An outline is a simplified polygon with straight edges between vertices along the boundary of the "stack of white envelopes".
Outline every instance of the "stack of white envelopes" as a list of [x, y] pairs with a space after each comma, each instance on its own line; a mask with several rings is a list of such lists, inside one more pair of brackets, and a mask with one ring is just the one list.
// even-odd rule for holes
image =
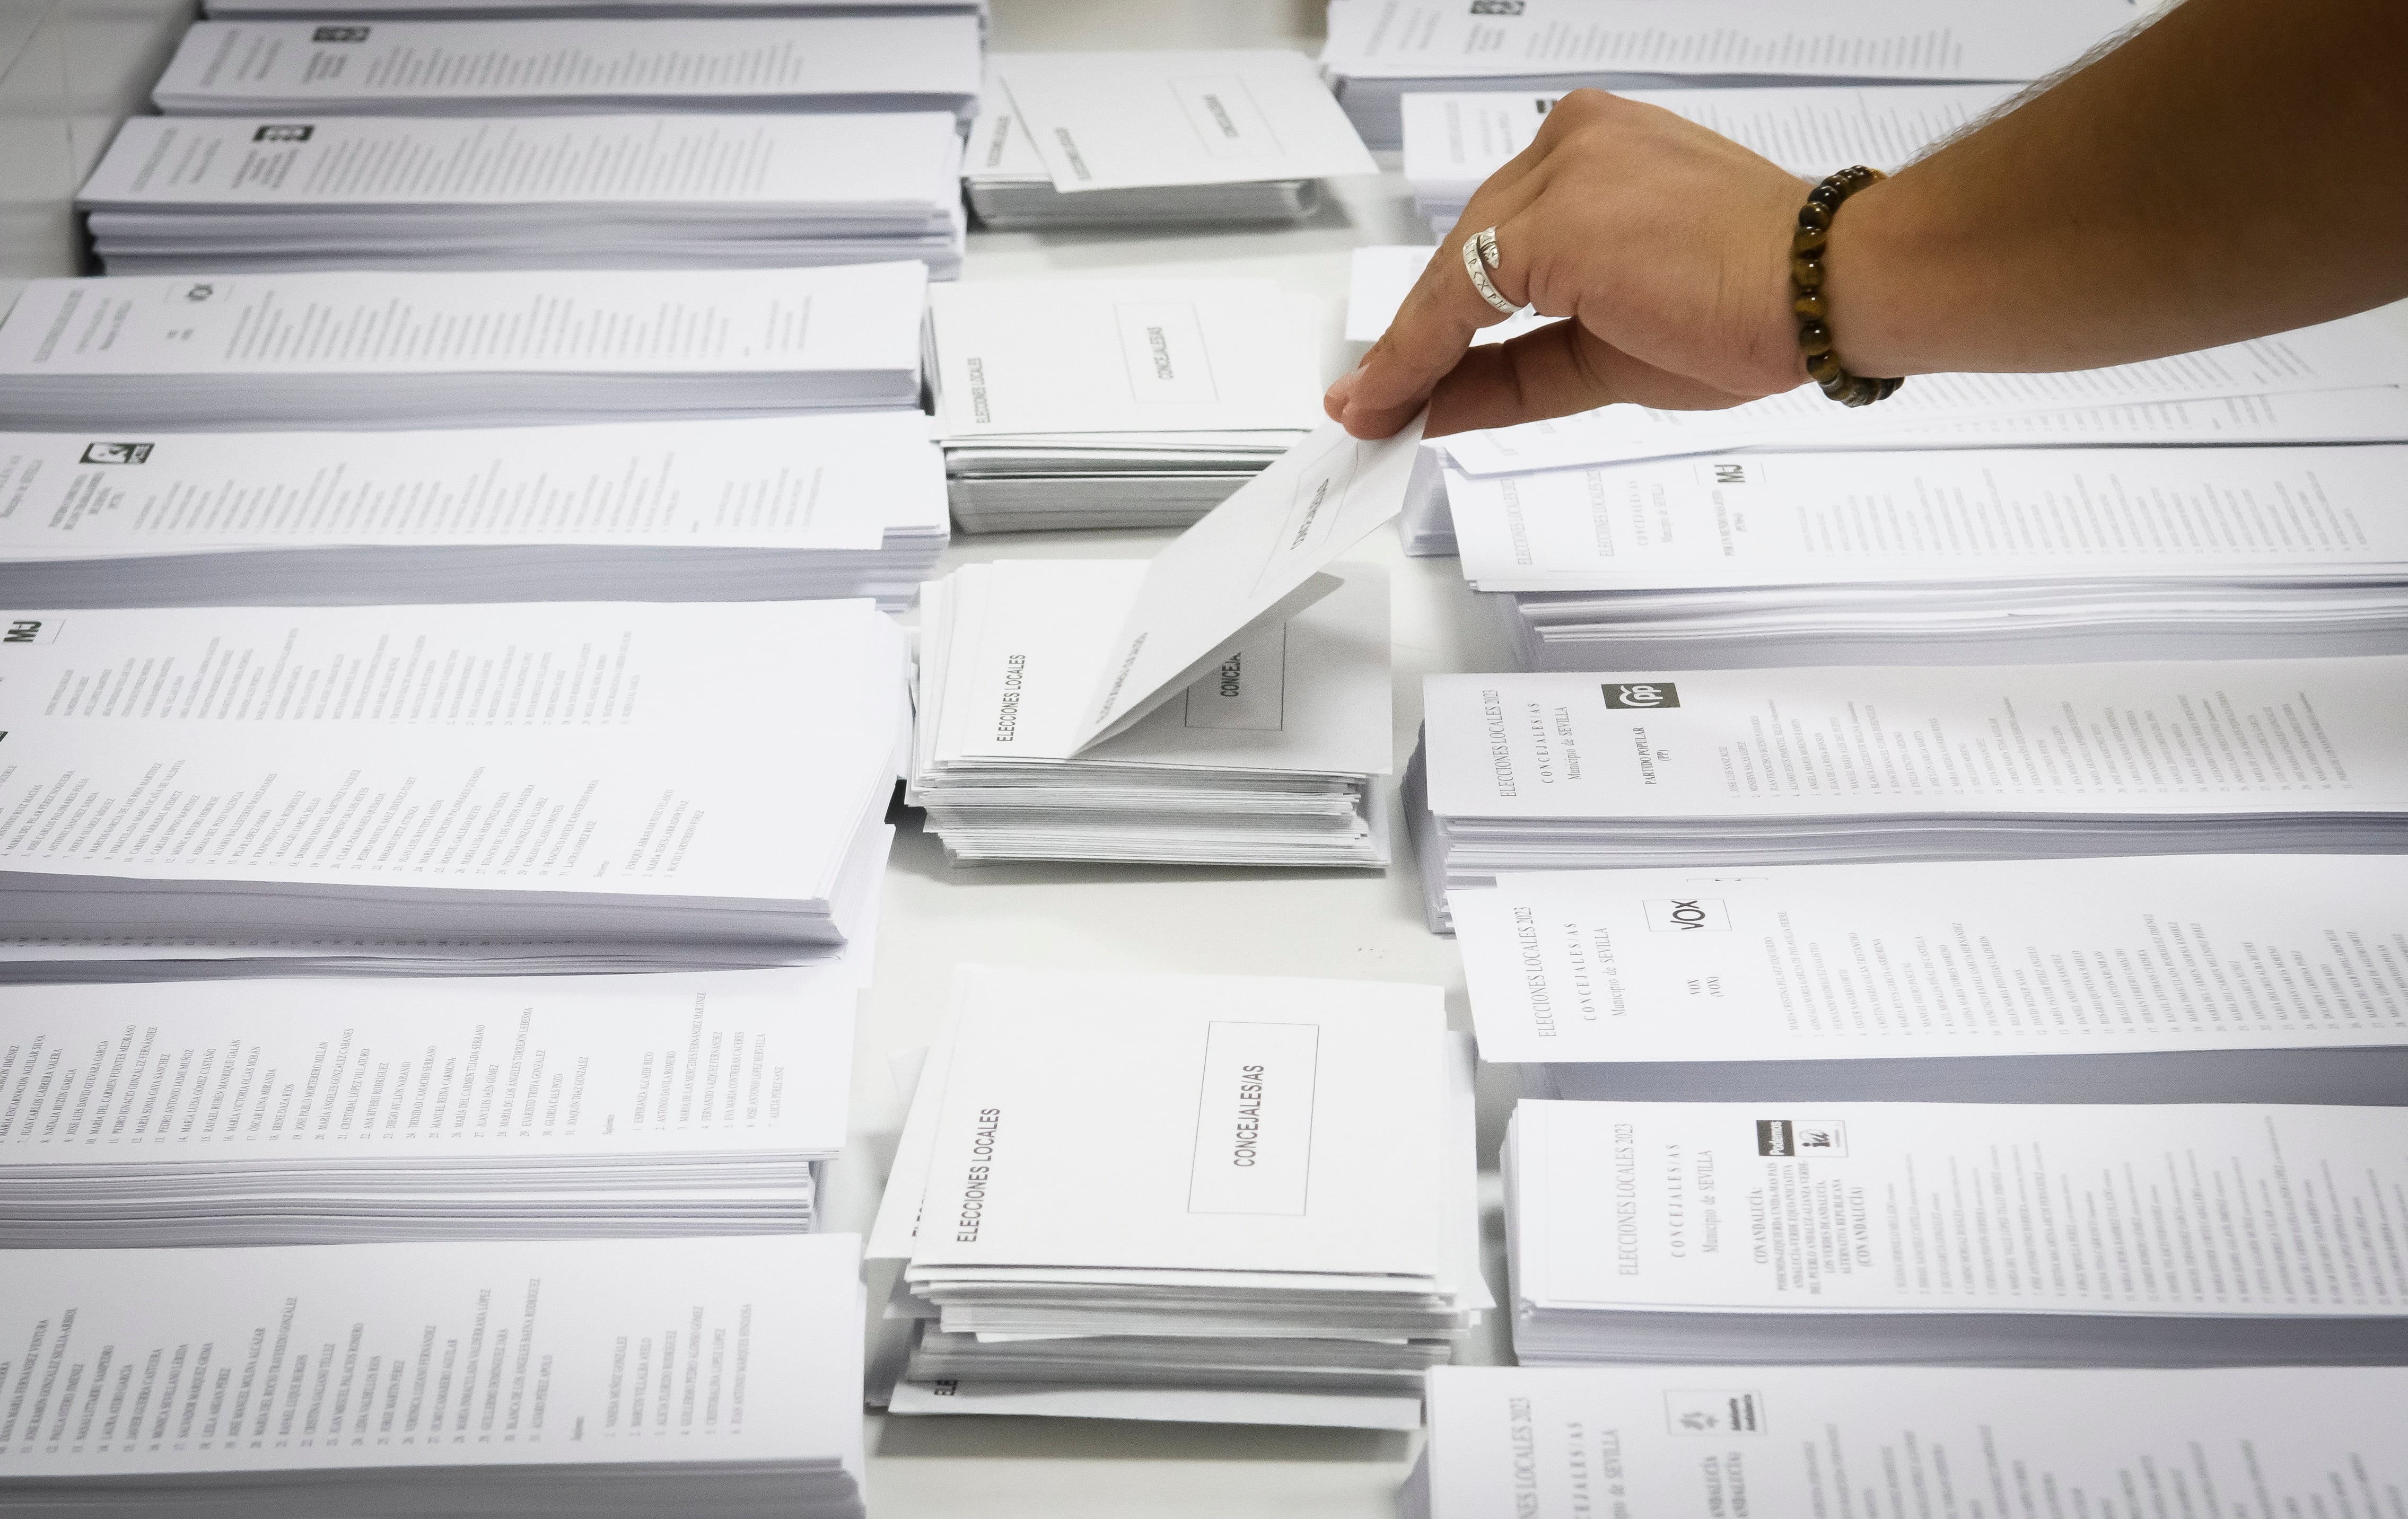
[[98, 960], [236, 958], [254, 940], [266, 957], [359, 954], [358, 939], [394, 939], [440, 959], [549, 954], [675, 966], [771, 965], [829, 955], [868, 923], [892, 831], [883, 820], [909, 738], [902, 634], [866, 600], [745, 604], [573, 603], [313, 609], [18, 611], [4, 624], [9, 657], [0, 712], [10, 757], [0, 772], [0, 931], [32, 959], [74, 959], [79, 941]]
[[[1893, 172], [1928, 146], [1977, 121], [2017, 91], [1997, 84], [1901, 84], [1855, 87], [1823, 86], [1616, 91], [1623, 95], [1695, 121], [1801, 177], [1818, 180], [1838, 166], [1861, 165]], [[1489, 177], [1530, 145], [1559, 95], [1489, 87], [1469, 93], [1405, 94], [1401, 100], [1403, 170], [1417, 209], [1442, 240], [1453, 228], [1473, 194]]]
[[190, 27], [152, 93], [162, 113], [296, 118], [305, 122], [337, 114], [489, 116], [624, 111], [946, 112], [967, 121], [982, 88], [982, 24], [976, 14], [953, 13], [781, 17], [692, 17], [496, 20], [207, 21]]
[[1321, 302], [1256, 279], [972, 282], [930, 291], [927, 368], [934, 385], [953, 510], [964, 531], [1183, 526], [1232, 494], [1322, 422], [1320, 367], [1327, 315]]
[[949, 539], [941, 459], [923, 413], [900, 411], [424, 432], [303, 433], [0, 434], [0, 497], [17, 504], [0, 522], [0, 604], [63, 608], [569, 600], [682, 601], [874, 597], [892, 610], [908, 607]]
[[956, 119], [946, 111], [870, 115], [643, 115], [505, 117], [336, 117], [302, 123], [251, 117], [136, 117], [127, 122], [77, 198], [110, 274], [353, 268], [591, 268], [790, 267], [919, 259], [939, 279], [959, 271], [965, 224], [957, 184], [961, 150]]
[[1612, 1361], [1734, 1363], [1826, 1362], [2069, 1366], [2408, 1364], [2408, 1284], [2380, 1232], [2408, 1182], [2408, 1108], [2294, 1105], [1685, 1102], [1524, 1102], [1513, 1111], [1503, 1154], [1516, 1357], [1525, 1365]]
[[1647, 867], [1716, 871], [1761, 865], [2218, 853], [2391, 853], [2408, 850], [2408, 656], [1962, 666], [1892, 666], [1432, 676], [1426, 681], [1424, 740], [1407, 776], [1407, 804], [1434, 927], [1446, 926], [1446, 892], [1512, 870]]
[[2408, 1103], [2408, 989], [2389, 958], [2408, 920], [2408, 855], [2191, 855], [2014, 861], [1763, 866], [1720, 874], [1670, 868], [1533, 873], [1449, 894], [1484, 1059], [1519, 1066], [1530, 1095], [1587, 1100], [1920, 1100]]
[[1720, 454], [1512, 475], [1449, 475], [1447, 486], [1466, 580], [1498, 598], [1524, 667], [1557, 669], [2239, 656], [2408, 652], [2408, 523], [2392, 508], [2408, 445], [2056, 449]]
[[909, 407], [916, 404], [927, 268], [917, 261], [813, 269], [676, 271], [377, 271], [37, 279], [29, 284], [0, 325], [0, 411], [14, 427], [209, 429], [458, 427]]
[[2209, 1496], [2250, 1495], [2261, 1512], [2315, 1512], [2333, 1493], [2396, 1493], [2408, 1482], [2408, 1450], [2397, 1438], [2397, 1411], [2408, 1395], [2408, 1369], [2290, 1367], [2218, 1369], [1648, 1366], [1584, 1368], [1444, 1368], [1430, 1377], [1430, 1436], [1398, 1503], [1401, 1519], [1588, 1519], [1605, 1493], [1629, 1515], [1735, 1512], [1782, 1516], [1935, 1511], [2006, 1514], [2143, 1512], [2163, 1493], [2174, 1505]]
[[1297, 222], [1319, 205], [1321, 178], [1377, 173], [1377, 166], [1304, 55], [1283, 50], [1005, 53], [990, 58], [990, 86], [963, 179], [971, 207], [991, 228]]
[[292, 980], [9, 988], [0, 994], [0, 1088], [19, 1096], [0, 1136], [0, 1248], [337, 1243], [384, 1240], [684, 1236], [808, 1232], [814, 1226], [819, 1168], [843, 1147], [857, 978], [839, 970], [792, 968], [621, 976], [416, 981]]
[[1226, 977], [1063, 975], [970, 967], [958, 971], [952, 1003], [920, 1080], [869, 1254], [893, 1284], [884, 1350], [870, 1392], [898, 1413], [998, 1413], [1380, 1427], [1417, 1426], [1423, 1377], [1492, 1303], [1479, 1275], [1469, 1042], [1447, 1033], [1439, 988], [1403, 984]]
[[1387, 830], [1372, 783], [1389, 770], [1393, 749], [1387, 585], [1377, 569], [1325, 567], [1393, 511], [1414, 449], [1411, 437], [1362, 444], [1327, 426], [1149, 561], [1010, 561], [967, 567], [925, 589], [917, 742], [909, 794], [957, 860], [1081, 859], [1132, 863], [1378, 867], [1388, 861]]
[[2012, 17], [1967, 0], [1909, 5], [1888, 0], [1810, 17], [1767, 0], [1728, 0], [1705, 9], [1675, 0], [1521, 0], [1445, 7], [1401, 8], [1391, 0], [1331, 0], [1322, 67], [1340, 103], [1373, 149], [1402, 147], [1401, 99], [1410, 94], [1488, 91], [1530, 96], [1592, 85], [1616, 91], [1710, 86], [2026, 81], [2047, 77], [2132, 23], [2129, 8], [2118, 0], [2047, 0], [2019, 8]]
[[[849, 1235], [740, 1239], [414, 1242], [258, 1248], [19, 1251], [0, 1255], [0, 1342], [49, 1368], [0, 1414], [10, 1460], [0, 1471], [0, 1515], [141, 1519], [194, 1516], [443, 1515], [460, 1519], [862, 1519], [860, 1242]], [[62, 1420], [84, 1431], [80, 1440], [43, 1439]]]

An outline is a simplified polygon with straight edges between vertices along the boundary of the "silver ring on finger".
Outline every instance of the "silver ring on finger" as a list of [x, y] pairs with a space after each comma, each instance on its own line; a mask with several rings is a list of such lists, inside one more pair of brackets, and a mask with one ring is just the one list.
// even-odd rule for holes
[[1461, 251], [1464, 264], [1474, 288], [1492, 308], [1509, 316], [1517, 314], [1519, 308], [1502, 296], [1491, 280], [1487, 270], [1498, 266], [1502, 259], [1498, 247], [1496, 230], [1493, 226], [1475, 233], [1463, 243]]

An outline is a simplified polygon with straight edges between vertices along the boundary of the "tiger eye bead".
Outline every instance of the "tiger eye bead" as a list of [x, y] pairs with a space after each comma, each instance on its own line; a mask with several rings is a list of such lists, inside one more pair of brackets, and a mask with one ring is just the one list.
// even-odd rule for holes
[[1809, 320], [1801, 323], [1799, 332], [1800, 348], [1810, 358], [1828, 353], [1833, 346], [1833, 340], [1827, 327], [1819, 321]]
[[1834, 354], [1827, 351], [1807, 357], [1806, 365], [1810, 378], [1819, 385], [1829, 385], [1834, 380], [1843, 377], [1844, 371]]
[[1819, 292], [1809, 292], [1799, 294], [1793, 302], [1793, 312], [1799, 317], [1818, 321], [1828, 314], [1827, 301]]
[[1797, 219], [1801, 230], [1825, 231], [1830, 226], [1833, 208], [1810, 200], [1801, 209]]
[[1835, 207], [1844, 196], [1844, 191], [1837, 181], [1839, 177], [1835, 176], [1816, 187], [1808, 197], [1809, 204], [1819, 205], [1827, 208]]
[[1792, 265], [1793, 279], [1800, 290], [1809, 293], [1820, 290], [1824, 278], [1823, 266], [1819, 257], [1809, 255], [1793, 256]]
[[1793, 257], [1818, 254], [1828, 244], [1829, 237], [1829, 228], [1812, 229], [1801, 227], [1793, 234], [1791, 250]]

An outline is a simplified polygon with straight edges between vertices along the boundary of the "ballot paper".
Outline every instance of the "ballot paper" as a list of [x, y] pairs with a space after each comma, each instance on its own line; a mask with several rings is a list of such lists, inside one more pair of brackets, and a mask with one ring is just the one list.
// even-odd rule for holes
[[[1792, 87], [1616, 92], [1626, 96], [1672, 112], [1733, 140], [1799, 177], [1817, 180], [1838, 169], [1857, 164], [1893, 173], [1925, 148], [1984, 118], [2019, 92], [2003, 85], [1890, 85], [1864, 87]], [[1419, 211], [1442, 241], [1480, 185], [1532, 142], [1558, 95], [1487, 91], [1402, 97], [1403, 169]]]
[[[1375, 245], [1353, 250], [1344, 334], [1349, 342], [1375, 342], [1386, 333], [1407, 295], [1435, 257], [1450, 261], [1460, 279], [1460, 259], [1452, 251], [1413, 245]], [[1553, 322], [1526, 306], [1513, 316], [1477, 330], [1471, 341], [1476, 345], [1500, 342]]]
[[1520, 1066], [1532, 1095], [1587, 1098], [1867, 1100], [1957, 1096], [1997, 1100], [2408, 1102], [2408, 985], [2398, 949], [2408, 922], [2408, 859], [2396, 855], [2208, 855], [1916, 864], [1757, 866], [1713, 874], [1674, 868], [1514, 874], [1450, 896], [1483, 1056]]
[[2397, 1438], [2397, 1411], [2408, 1394], [2408, 1369], [2282, 1368], [2200, 1370], [1637, 1366], [1596, 1369], [1442, 1368], [1430, 1376], [1430, 1436], [1398, 1506], [1404, 1519], [1582, 1519], [1605, 1512], [1677, 1519], [1732, 1514], [1839, 1515], [1928, 1512], [2006, 1515], [2176, 1512], [2373, 1513], [2408, 1481], [2408, 1450]]
[[1466, 579], [1478, 590], [1500, 594], [1526, 666], [1612, 670], [1643, 663], [1692, 668], [1796, 663], [1898, 663], [2408, 652], [2408, 527], [2392, 506], [2408, 445], [2267, 448], [2049, 449], [1715, 455], [1516, 475], [1447, 477]]
[[757, 965], [847, 939], [846, 904], [883, 859], [885, 813], [908, 729], [901, 633], [866, 601], [725, 604], [636, 603], [0, 612], [0, 919], [13, 936], [413, 936], [603, 945], [617, 953], [742, 954]]
[[153, 103], [166, 115], [493, 115], [666, 110], [809, 112], [944, 111], [967, 121], [982, 91], [982, 23], [970, 14], [882, 14], [844, 16], [538, 20], [411, 20], [327, 24], [316, 20], [205, 21], [190, 27], [152, 93]]
[[914, 406], [927, 268], [917, 261], [815, 269], [674, 271], [346, 272], [34, 279], [0, 324], [0, 409], [17, 428], [465, 427]]
[[111, 1515], [406, 1513], [641, 1516], [667, 1512], [718, 1519], [862, 1516], [858, 1240], [849, 1236], [408, 1243], [263, 1248], [18, 1251], [0, 1256], [0, 1345], [9, 1346], [11, 1399], [0, 1412], [0, 1513]]
[[1445, 925], [1445, 892], [1519, 869], [1631, 867], [1725, 870], [1756, 865], [2172, 853], [2390, 853], [2408, 849], [2408, 709], [2398, 700], [2408, 655], [2334, 659], [2126, 662], [2057, 666], [1894, 666], [1434, 676], [1426, 681], [1424, 743], [1407, 775], [1408, 810], [1435, 927]]
[[302, 125], [251, 117], [136, 117], [126, 122], [77, 198], [110, 274], [348, 268], [795, 267], [920, 258], [940, 279], [958, 272], [966, 222], [959, 204], [960, 138], [950, 112], [860, 115], [642, 115], [512, 117], [336, 117]]
[[1327, 317], [1322, 303], [1263, 279], [974, 281], [930, 291], [928, 359], [953, 508], [966, 532], [1039, 528], [1188, 525], [1323, 423], [1321, 352]]
[[[1073, 759], [1030, 760], [1012, 752], [1025, 732], [1037, 742], [1059, 726], [1073, 690], [1044, 680], [1061, 657], [1082, 654], [1097, 635], [1086, 614], [1128, 605], [1148, 572], [1144, 560], [1009, 561], [963, 567], [925, 592], [915, 752], [906, 800], [927, 810], [927, 824], [955, 861], [1049, 859], [1383, 868], [1391, 858], [1390, 825], [1374, 783], [1393, 768], [1390, 607], [1386, 576], [1373, 566], [1333, 566], [1343, 582], [1329, 595], [1240, 643], [1180, 695]], [[975, 679], [1000, 659], [999, 686]]]
[[381, 1240], [794, 1233], [812, 1228], [818, 1167], [843, 1148], [856, 989], [853, 977], [823, 970], [774, 970], [429, 982], [306, 980], [7, 988], [0, 1003], [0, 1248], [334, 1243]]
[[1805, 1109], [1756, 1102], [1524, 1102], [1511, 1120], [1504, 1156], [1516, 1356], [1526, 1365], [1601, 1360], [2073, 1365], [2396, 1364], [2408, 1359], [2408, 1275], [2372, 1227], [2341, 1223], [2387, 1217], [2408, 1179], [2408, 1111], [2399, 1107], [1822, 1102]]
[[2408, 340], [2380, 313], [2366, 313], [2283, 334], [2189, 353], [2097, 369], [2048, 374], [1952, 374], [1918, 376], [1877, 408], [1835, 408], [1813, 385], [1723, 410], [1675, 412], [1621, 405], [1506, 428], [1450, 436], [1444, 447], [1455, 468], [1473, 475], [1523, 472], [1748, 448], [1778, 448], [1796, 440], [1807, 448], [1891, 448], [1903, 430], [1939, 423], [1995, 425], [1998, 418], [2033, 413], [2395, 386], [2408, 382]]
[[[2408, 442], [2408, 388], [2390, 384], [2346, 389], [2128, 404], [2111, 403], [2061, 409], [1908, 423], [1888, 430], [1870, 432], [1844, 426], [1830, 442], [1787, 435], [1760, 451], [1787, 452], [1830, 450], [1845, 452], [1926, 449], [2306, 444]], [[1408, 490], [1402, 527], [1409, 554], [1446, 554], [1459, 551], [1449, 497], [1451, 457], [1442, 439], [1429, 446]]]
[[1020, 112], [999, 88], [991, 86], [970, 132], [962, 184], [969, 208], [985, 227], [997, 230], [1202, 223], [1295, 222], [1311, 214], [1321, 203], [1318, 179], [1251, 179], [1123, 190], [1085, 190], [1069, 193], [1058, 192]]
[[996, 53], [989, 63], [1060, 193], [1376, 174], [1379, 168], [1305, 55], [1275, 49], [1116, 52]]
[[1616, 90], [1749, 84], [2027, 81], [2046, 77], [2136, 21], [2125, 0], [2046, 0], [2008, 11], [1956, 0], [1932, 4], [1887, 0], [1821, 13], [1759, 0], [1724, 0], [1704, 8], [1677, 0], [1511, 0], [1510, 4], [1443, 5], [1435, 0], [1332, 0], [1321, 65], [1335, 93], [1370, 147], [1391, 149], [1401, 146], [1400, 96], [1479, 89], [1526, 94], [1595, 86]]
[[576, 600], [755, 600], [874, 596], [892, 609], [908, 607], [948, 539], [941, 459], [920, 412], [890, 412], [424, 432], [156, 435], [140, 440], [69, 434], [0, 434], [0, 605], [72, 607]]
[[1438, 988], [1398, 984], [1226, 977], [1070, 975], [964, 967], [913, 1101], [871, 1249], [875, 1278], [896, 1284], [886, 1324], [910, 1332], [901, 1383], [871, 1392], [899, 1413], [985, 1412], [1406, 1427], [1418, 1424], [1421, 1377], [1492, 1304], [1479, 1278], [1469, 1050], [1447, 1034]]

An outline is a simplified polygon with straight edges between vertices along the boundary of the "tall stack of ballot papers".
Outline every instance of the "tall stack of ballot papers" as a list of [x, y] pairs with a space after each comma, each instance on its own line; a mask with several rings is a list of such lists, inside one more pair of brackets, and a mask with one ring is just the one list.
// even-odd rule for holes
[[1377, 166], [1306, 57], [1284, 50], [1002, 53], [990, 58], [990, 85], [963, 179], [969, 203], [984, 224], [997, 228], [1297, 221], [1317, 208], [1321, 178], [1376, 173]]
[[927, 369], [934, 388], [953, 511], [964, 531], [1184, 526], [1225, 499], [1320, 423], [1326, 312], [1317, 298], [1287, 293], [1267, 279], [968, 282], [930, 291]]
[[496, 1519], [690, 1515], [702, 1519], [860, 1519], [863, 1510], [859, 1240], [848, 1236], [746, 1239], [382, 1243], [301, 1247], [14, 1252], [0, 1256], [0, 1343], [10, 1347], [12, 1398], [0, 1409], [0, 1514], [109, 1516], [429, 1514]]
[[1908, 864], [1754, 866], [1724, 875], [1661, 869], [1502, 875], [1494, 888], [1459, 888], [1449, 896], [1484, 1059], [1521, 1065], [1526, 1091], [1547, 1097], [1687, 1100], [1881, 1100], [1911, 1097], [2029, 1101], [2408, 1103], [2408, 988], [2396, 950], [2408, 920], [2408, 856], [2328, 854], [2166, 856]]
[[1560, 1102], [1528, 1099], [1515, 1107], [1503, 1153], [1516, 1357], [1525, 1365], [1612, 1361], [2184, 1366], [2408, 1363], [2408, 1270], [2387, 1235], [2408, 1177], [2408, 1109], [2395, 1107], [1702, 1102]]
[[1398, 1502], [1401, 1519], [1583, 1519], [1594, 1513], [1820, 1515], [1954, 1512], [1989, 1515], [2178, 1512], [2370, 1512], [2408, 1482], [2408, 1449], [2397, 1438], [2397, 1411], [2408, 1394], [2408, 1371], [2392, 1369], [2272, 1368], [2209, 1370], [1721, 1367], [1627, 1367], [1585, 1369], [1443, 1368], [1431, 1374], [1429, 1438]]
[[916, 747], [908, 794], [957, 860], [1053, 859], [1308, 867], [1381, 867], [1389, 859], [1388, 828], [1372, 784], [1392, 764], [1389, 609], [1383, 572], [1331, 562], [1394, 512], [1414, 450], [1414, 436], [1365, 444], [1327, 424], [1151, 560], [1014, 560], [965, 567], [924, 588]]
[[1965, 0], [1923, 5], [1874, 0], [1834, 11], [1807, 13], [1766, 0], [1726, 0], [1702, 7], [1677, 0], [1512, 0], [1508, 4], [1440, 5], [1435, 0], [1331, 0], [1321, 66], [1338, 98], [1371, 148], [1401, 147], [1400, 100], [1412, 94], [1485, 91], [1526, 95], [1595, 86], [1615, 91], [1740, 85], [2026, 81], [2047, 77], [2133, 22], [2133, 11], [2120, 0], [2042, 0], [2009, 14]]
[[1408, 984], [1253, 978], [1056, 974], [965, 967], [919, 1082], [870, 1249], [874, 1278], [894, 1282], [872, 1396], [901, 1414], [996, 1413], [1396, 1428], [1419, 1425], [1423, 1377], [1491, 1304], [1480, 1278], [1469, 1043], [1446, 1032], [1440, 989]]
[[957, 183], [962, 146], [950, 112], [872, 115], [639, 115], [455, 118], [337, 117], [302, 124], [248, 117], [131, 118], [79, 194], [99, 255], [111, 274], [365, 268], [791, 267], [919, 258], [940, 279], [959, 271], [965, 225]]
[[353, 956], [362, 938], [398, 939], [397, 957], [556, 956], [560, 970], [648, 959], [664, 966], [767, 965], [828, 955], [870, 922], [892, 829], [883, 821], [909, 735], [903, 637], [868, 601], [729, 604], [593, 604], [11, 612], [0, 696], [0, 932], [19, 960]]
[[2345, 654], [2408, 652], [2408, 519], [2395, 509], [2398, 481], [2408, 474], [2408, 445], [2000, 450], [1713, 455], [1447, 480], [1465, 578], [1476, 589], [1496, 594], [1523, 667], [1564, 670], [1784, 665]]
[[815, 269], [580, 272], [336, 272], [34, 279], [0, 323], [0, 414], [21, 429], [479, 426], [914, 406], [927, 270], [917, 261]]
[[816, 1218], [817, 1168], [843, 1147], [857, 978], [835, 967], [643, 975], [415, 981], [291, 980], [8, 988], [1, 993], [0, 1248], [337, 1243], [385, 1240], [808, 1233]]
[[113, 435], [0, 433], [0, 606], [72, 607], [580, 600], [758, 600], [873, 597], [894, 610], [909, 606], [949, 538], [940, 457], [921, 412], [890, 412], [423, 432]]
[[2172, 853], [2408, 852], [2408, 655], [2355, 658], [1961, 666], [1886, 666], [1433, 676], [1426, 683], [1424, 738], [1407, 775], [1407, 806], [1434, 926], [1445, 929], [1449, 889], [1491, 884], [1499, 871], [1658, 867], [1720, 872], [1763, 865]]
[[312, 20], [207, 21], [190, 27], [152, 93], [163, 114], [299, 118], [298, 125], [333, 114], [476, 116], [610, 111], [808, 112], [943, 111], [968, 121], [979, 101], [983, 65], [981, 20], [971, 14], [377, 21], [331, 24]]

